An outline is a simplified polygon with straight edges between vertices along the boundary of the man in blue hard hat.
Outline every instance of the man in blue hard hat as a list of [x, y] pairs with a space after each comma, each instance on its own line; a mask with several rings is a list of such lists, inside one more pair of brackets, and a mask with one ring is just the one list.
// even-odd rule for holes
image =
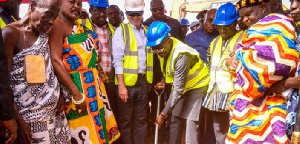
[[217, 36], [218, 36], [218, 33], [215, 28], [213, 24], [213, 21], [215, 17], [216, 9], [211, 9], [209, 10], [208, 10], [206, 14], [205, 14], [203, 27], [202, 27], [194, 32], [186, 36], [185, 41], [186, 44], [195, 49], [199, 52], [201, 58], [206, 64], [207, 62], [207, 50], [211, 41]]
[[180, 18], [182, 19], [179, 19], [179, 22], [183, 31], [184, 31], [185, 36], [186, 35], [189, 29], [189, 24], [190, 24], [188, 20], [189, 19], [184, 18]]
[[[184, 41], [185, 35], [184, 31], [182, 29], [180, 24], [177, 19], [172, 18], [164, 14], [165, 6], [162, 0], [151, 0], [150, 5], [150, 10], [152, 14], [150, 18], [146, 19], [143, 23], [144, 25], [148, 26], [155, 21], [161, 21], [166, 23], [171, 28], [170, 35], [175, 38], [176, 38], [181, 41]], [[153, 131], [154, 131], [157, 105], [157, 96], [154, 90], [155, 85], [159, 83], [162, 84], [162, 77], [163, 77], [162, 73], [160, 69], [160, 65], [158, 57], [158, 55], [154, 54], [153, 57], [153, 81], [152, 86], [149, 92], [149, 100], [151, 103], [151, 112], [149, 112], [149, 114], [148, 119], [149, 117], [148, 127], [153, 129]], [[160, 134], [159, 139], [161, 141], [168, 140], [169, 127], [164, 127], [160, 130]], [[165, 94], [161, 94], [165, 96], [163, 101], [162, 99], [161, 103], [162, 107], [167, 100], [171, 90], [171, 85], [166, 84], [164, 90]]]
[[208, 61], [210, 64], [210, 81], [207, 93], [203, 102], [203, 106], [208, 109], [207, 119], [211, 119], [213, 121], [207, 121], [207, 131], [213, 131], [215, 136], [215, 140], [217, 144], [224, 144], [229, 126], [229, 99], [230, 95], [233, 90], [233, 83], [231, 74], [223, 68], [223, 63], [225, 59], [229, 57], [229, 55], [235, 48], [242, 37], [242, 31], [236, 31], [237, 21], [238, 17], [239, 19], [239, 14], [235, 7], [232, 3], [226, 3], [219, 8], [216, 13], [216, 16], [213, 22], [217, 29], [220, 35], [211, 42], [208, 50], [212, 58]]
[[[175, 38], [169, 36], [170, 28], [165, 22], [156, 21], [150, 25], [146, 34], [148, 40], [147, 44], [156, 54], [160, 56], [161, 69], [165, 78], [165, 82], [173, 85], [173, 88], [166, 106], [157, 118], [156, 122], [160, 127], [172, 109], [171, 119], [169, 144], [180, 144], [181, 142], [183, 120], [186, 120], [186, 138], [185, 142], [191, 144], [199, 144], [199, 118], [202, 98], [206, 92], [209, 81], [208, 69], [201, 59], [197, 51], [183, 43]], [[162, 88], [162, 84], [157, 87]]]

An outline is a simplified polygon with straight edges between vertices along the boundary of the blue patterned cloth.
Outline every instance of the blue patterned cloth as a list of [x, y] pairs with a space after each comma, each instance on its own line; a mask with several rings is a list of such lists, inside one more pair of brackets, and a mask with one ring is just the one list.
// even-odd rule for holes
[[[299, 98], [298, 89], [293, 89], [293, 91], [287, 103], [287, 115], [286, 119], [287, 123], [287, 134], [290, 139], [292, 134], [292, 133], [294, 130], [295, 119], [296, 117], [297, 109]], [[299, 25], [298, 27], [298, 36], [296, 40], [296, 45], [299, 50], [300, 48], [300, 36]], [[295, 75], [297, 77], [300, 73], [300, 63], [298, 63], [297, 71]]]

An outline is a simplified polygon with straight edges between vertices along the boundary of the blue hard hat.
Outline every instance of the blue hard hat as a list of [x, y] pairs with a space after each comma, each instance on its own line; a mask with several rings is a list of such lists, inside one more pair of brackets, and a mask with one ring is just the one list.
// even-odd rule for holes
[[235, 5], [232, 5], [234, 4], [227, 2], [229, 3], [227, 3], [223, 5], [217, 10], [215, 20], [214, 18], [213, 24], [217, 25], [226, 26], [230, 25], [231, 24], [236, 21], [239, 17], [239, 14], [237, 10], [236, 9]]
[[183, 18], [179, 19], [179, 21], [180, 25], [184, 25], [189, 26], [189, 22], [188, 19], [184, 18]]
[[107, 8], [109, 7], [109, 3], [108, 0], [88, 0], [88, 3], [91, 5], [96, 7]]
[[171, 29], [165, 22], [157, 21], [153, 22], [148, 28], [146, 33], [147, 41], [147, 46], [152, 47], [160, 44], [168, 35]]

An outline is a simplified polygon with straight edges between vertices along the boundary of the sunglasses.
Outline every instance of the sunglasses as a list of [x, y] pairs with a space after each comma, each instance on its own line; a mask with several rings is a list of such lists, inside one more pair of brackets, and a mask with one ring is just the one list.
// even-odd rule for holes
[[216, 27], [215, 25], [216, 29], [220, 30], [224, 29], [226, 31], [230, 30], [234, 25], [235, 23], [230, 24], [232, 25], [226, 26], [220, 26], [216, 25]]
[[159, 53], [163, 52], [165, 46], [168, 42], [170, 40], [166, 41], [163, 45], [162, 43], [153, 47], [151, 47], [151, 51], [154, 52]]
[[164, 10], [164, 7], [159, 7], [157, 8], [153, 8], [149, 9], [153, 12], [162, 11]]
[[143, 14], [143, 12], [139, 13], [130, 13], [130, 14], [127, 12], [126, 12], [128, 16], [132, 16], [130, 17], [137, 16], [142, 16]]

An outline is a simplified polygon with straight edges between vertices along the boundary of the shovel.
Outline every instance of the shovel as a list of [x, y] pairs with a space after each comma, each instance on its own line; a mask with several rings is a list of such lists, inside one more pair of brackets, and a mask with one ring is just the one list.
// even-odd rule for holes
[[[164, 88], [160, 93], [156, 90], [156, 86], [155, 85], [154, 90], [158, 97], [157, 106], [156, 116], [159, 116], [160, 112], [160, 110], [161, 104], [160, 106], [161, 100], [161, 96], [164, 92]], [[155, 135], [154, 144], [158, 144], [158, 124], [156, 124], [155, 127]]]

